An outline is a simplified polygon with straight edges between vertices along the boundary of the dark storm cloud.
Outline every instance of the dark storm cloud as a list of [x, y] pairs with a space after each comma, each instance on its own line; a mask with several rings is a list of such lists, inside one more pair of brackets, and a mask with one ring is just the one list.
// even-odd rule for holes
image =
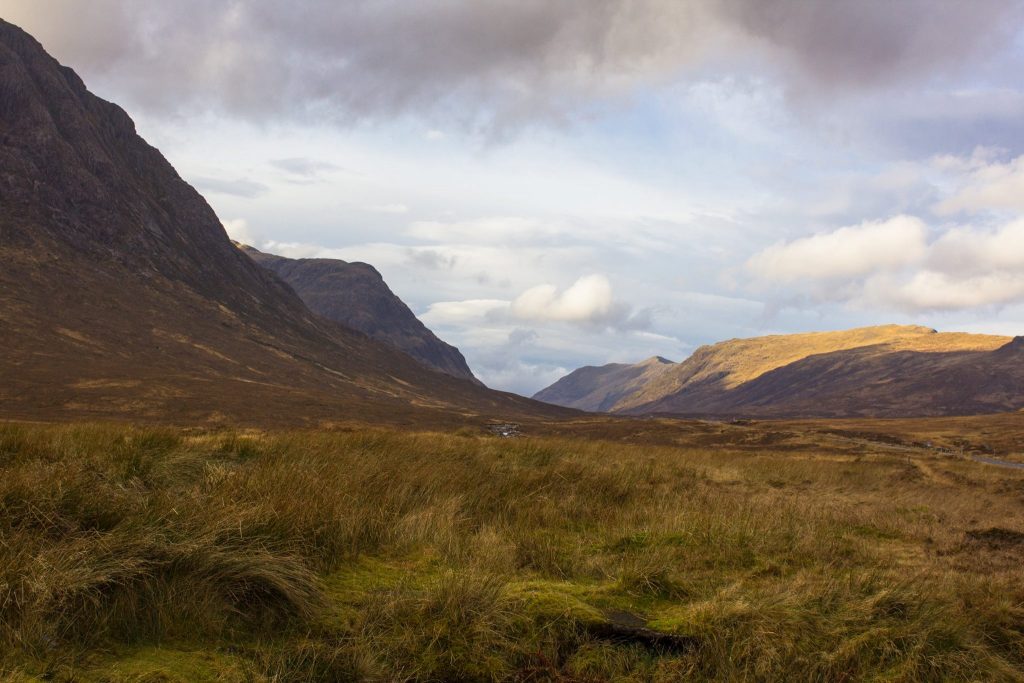
[[36, 35], [60, 58], [150, 111], [169, 113], [191, 108], [210, 109], [256, 120], [295, 118], [349, 122], [406, 115], [470, 127], [501, 128], [537, 121], [558, 121], [573, 117], [590, 106], [651, 83], [737, 63], [781, 78], [788, 92], [812, 100], [841, 89], [859, 90], [939, 78], [984, 61], [1005, 46], [1021, 25], [1021, 3], [1013, 0], [864, 0], [860, 2], [784, 0], [384, 0], [327, 3], [316, 0], [199, 1], [113, 0], [7, 0], [3, 15]]

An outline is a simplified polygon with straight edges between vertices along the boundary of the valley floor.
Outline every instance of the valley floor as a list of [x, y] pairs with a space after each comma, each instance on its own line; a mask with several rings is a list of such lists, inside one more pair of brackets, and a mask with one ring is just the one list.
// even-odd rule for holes
[[1024, 471], [989, 465], [940, 451], [939, 441], [907, 426], [894, 448], [874, 426], [834, 428], [820, 424], [726, 424], [585, 420], [542, 436], [503, 440], [469, 429], [452, 434], [375, 431], [213, 432], [147, 427], [0, 424], [0, 676], [13, 680], [178, 681], [439, 680], [598, 681], [757, 680], [817, 681], [1024, 680]]

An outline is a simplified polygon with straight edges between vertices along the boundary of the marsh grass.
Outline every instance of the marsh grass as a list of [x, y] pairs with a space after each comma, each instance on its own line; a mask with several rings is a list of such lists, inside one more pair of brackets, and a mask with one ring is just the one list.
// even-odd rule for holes
[[[979, 543], [965, 532], [974, 528], [1024, 529], [1018, 475], [961, 462], [921, 462], [875, 454], [844, 455], [813, 448], [783, 452], [628, 445], [558, 438], [502, 440], [480, 436], [365, 432], [197, 433], [135, 427], [2, 425], [0, 429], [0, 673], [103, 680], [487, 680], [1024, 680], [1024, 548], [1011, 542]], [[669, 654], [593, 638], [588, 626], [625, 612], [659, 630], [698, 638], [693, 651]]]

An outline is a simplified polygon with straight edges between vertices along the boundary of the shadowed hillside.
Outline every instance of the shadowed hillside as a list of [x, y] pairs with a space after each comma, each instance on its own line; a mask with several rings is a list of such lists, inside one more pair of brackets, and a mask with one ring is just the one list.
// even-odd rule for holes
[[430, 367], [456, 377], [477, 381], [459, 350], [441, 340], [418, 319], [404, 302], [392, 292], [378, 271], [372, 265], [357, 262], [351, 263], [335, 259], [292, 259], [265, 253], [247, 245], [237, 245], [245, 254], [289, 284], [313, 312], [395, 347]]
[[638, 364], [610, 364], [599, 367], [587, 366], [575, 371], [534, 395], [534, 399], [558, 405], [571, 406], [578, 409], [595, 412], [611, 412], [622, 402], [637, 392], [642, 392], [646, 386], [658, 377], [671, 371], [675, 363], [660, 357], [654, 357]]
[[139, 137], [125, 111], [90, 94], [75, 73], [54, 61], [34, 39], [16, 27], [0, 21], [0, 300], [0, 415], [36, 419], [91, 416], [118, 416], [176, 422], [239, 421], [291, 423], [308, 422], [462, 420], [472, 416], [541, 415], [547, 408], [426, 369], [410, 357], [311, 313], [290, 288], [235, 248], [205, 200], [181, 178], [159, 152]]

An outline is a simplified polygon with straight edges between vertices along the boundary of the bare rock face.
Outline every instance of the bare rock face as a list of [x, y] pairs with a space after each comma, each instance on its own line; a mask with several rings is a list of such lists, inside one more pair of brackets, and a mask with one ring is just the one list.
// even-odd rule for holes
[[246, 245], [238, 245], [240, 249], [257, 263], [274, 273], [292, 287], [307, 306], [315, 313], [388, 344], [408, 354], [425, 365], [452, 376], [477, 382], [463, 355], [457, 348], [442, 341], [420, 321], [404, 302], [392, 292], [379, 272], [370, 264], [332, 259], [292, 259], [265, 253]]
[[538, 399], [580, 409], [631, 414], [663, 414], [714, 417], [897, 417], [963, 415], [1019, 410], [1024, 404], [1024, 338], [939, 332], [925, 327], [888, 325], [841, 331], [773, 336], [731, 340], [700, 348], [681, 363], [652, 368], [651, 362], [579, 369], [534, 396]]
[[207, 202], [177, 174], [161, 154], [139, 137], [124, 110], [91, 94], [73, 71], [55, 62], [29, 34], [0, 20], [0, 273], [0, 417], [38, 419], [94, 418], [141, 419], [186, 423], [227, 421], [260, 423], [403, 422], [465, 421], [467, 414], [498, 418], [550, 414], [538, 404], [430, 370], [403, 353], [312, 313], [289, 286], [234, 247]]

